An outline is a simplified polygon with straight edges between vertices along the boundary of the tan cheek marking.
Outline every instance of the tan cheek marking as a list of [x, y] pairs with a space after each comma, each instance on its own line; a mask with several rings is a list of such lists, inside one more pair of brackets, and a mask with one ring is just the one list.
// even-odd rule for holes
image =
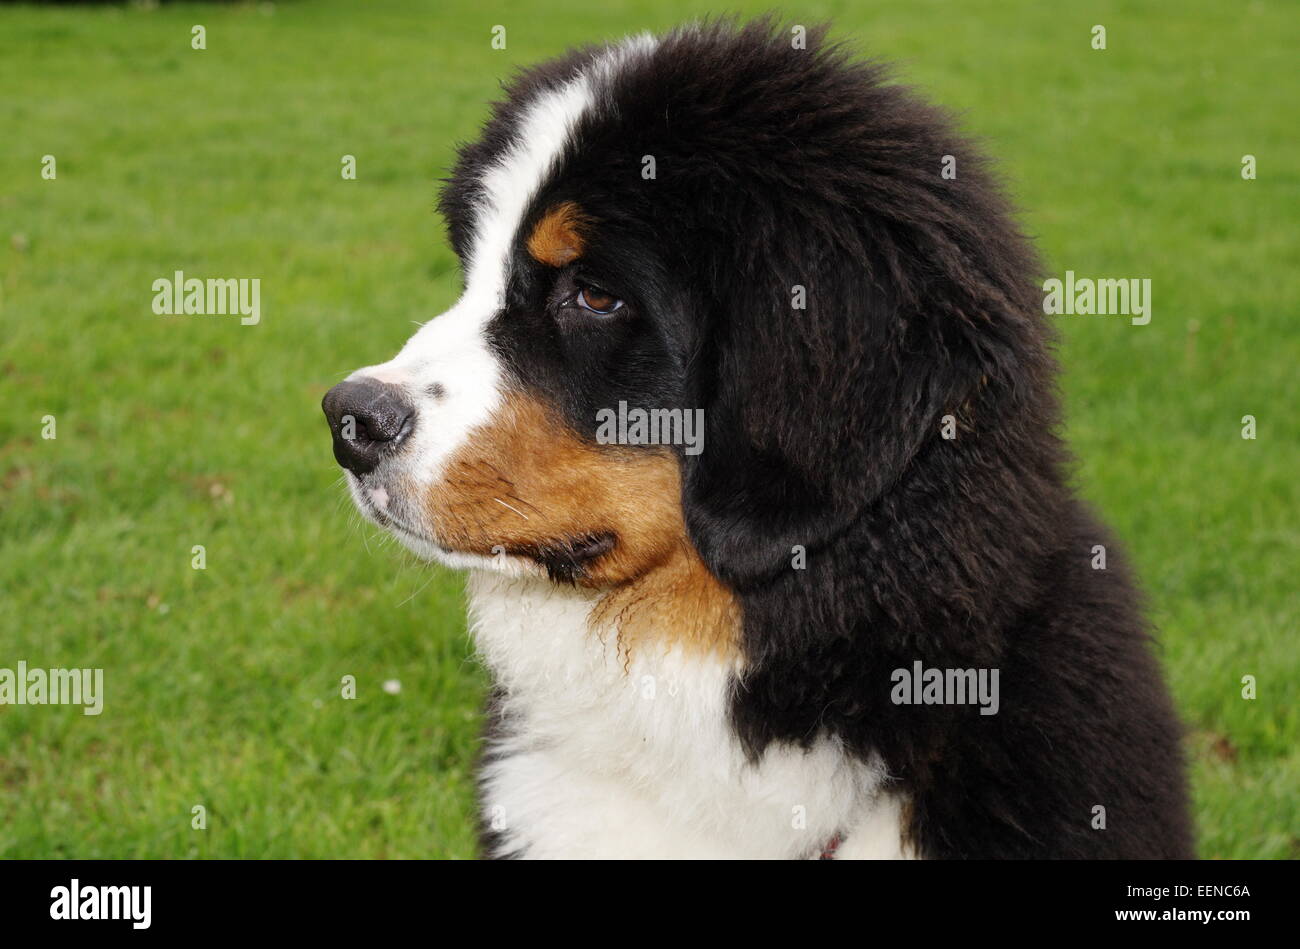
[[574, 202], [564, 202], [549, 209], [535, 227], [527, 242], [528, 252], [538, 261], [551, 267], [563, 267], [581, 256], [585, 248], [581, 230], [590, 221]]
[[598, 633], [617, 629], [621, 649], [649, 642], [733, 656], [738, 650], [739, 610], [732, 595], [705, 567], [687, 536], [681, 510], [679, 466], [670, 453], [588, 446], [534, 399], [511, 394], [494, 419], [451, 459], [442, 480], [427, 492], [426, 508], [437, 538], [452, 549], [489, 555], [499, 545], [509, 551], [544, 548], [579, 538], [612, 533], [616, 539], [612, 550], [594, 559], [575, 580], [582, 586], [605, 591], [590, 619]]

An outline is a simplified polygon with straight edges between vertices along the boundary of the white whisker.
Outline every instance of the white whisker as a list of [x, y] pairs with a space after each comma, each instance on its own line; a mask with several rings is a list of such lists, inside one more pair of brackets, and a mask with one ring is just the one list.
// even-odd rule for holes
[[527, 520], [529, 519], [527, 516], [506, 502], [498, 498], [493, 498], [493, 500]]

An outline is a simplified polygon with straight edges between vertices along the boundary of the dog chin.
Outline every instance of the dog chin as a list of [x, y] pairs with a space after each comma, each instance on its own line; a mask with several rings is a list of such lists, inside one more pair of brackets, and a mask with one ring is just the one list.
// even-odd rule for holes
[[389, 524], [388, 529], [410, 550], [422, 559], [455, 570], [479, 570], [512, 577], [526, 577], [544, 579], [547, 575], [542, 567], [532, 561], [502, 553], [487, 555], [453, 550], [422, 537], [415, 535], [398, 525]]

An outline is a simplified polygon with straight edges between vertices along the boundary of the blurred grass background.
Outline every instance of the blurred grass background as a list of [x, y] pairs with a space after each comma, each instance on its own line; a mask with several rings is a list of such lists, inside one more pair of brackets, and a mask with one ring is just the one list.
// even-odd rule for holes
[[[389, 358], [413, 330], [455, 299], [459, 279], [433, 204], [455, 142], [472, 137], [508, 72], [577, 44], [729, 10], [761, 11], [769, 5], [646, 0], [584, 0], [568, 3], [309, 1], [273, 4], [0, 8], [0, 666], [104, 667], [107, 705], [99, 718], [72, 707], [0, 707], [0, 857], [471, 857], [472, 766], [484, 676], [469, 656], [458, 577], [420, 565], [358, 519], [344, 498], [317, 402], [350, 369]], [[838, 37], [901, 66], [902, 76], [954, 110], [997, 158], [1052, 275], [1151, 277], [1155, 316], [1144, 328], [1115, 317], [1062, 318], [1064, 391], [1080, 486], [1125, 539], [1146, 586], [1175, 695], [1188, 727], [1201, 855], [1205, 857], [1294, 857], [1300, 854], [1296, 500], [1300, 178], [1295, 136], [1300, 10], [1293, 2], [886, 2], [804, 3], [791, 21], [835, 20]], [[153, 315], [151, 282], [180, 268], [188, 275], [261, 278], [263, 321]], [[1258, 157], [1258, 181], [1241, 180], [1242, 155]], [[340, 178], [342, 155], [357, 156], [357, 181]], [[191, 25], [206, 26], [207, 50], [191, 50]], [[1108, 49], [1091, 49], [1092, 25], [1107, 26]], [[1258, 699], [1242, 700], [1240, 678], [1258, 677]], [[190, 829], [194, 805], [208, 809], [208, 830]], [[57, 440], [39, 437], [44, 414], [57, 417]], [[340, 698], [342, 676], [357, 677], [357, 700]], [[1239, 437], [1245, 414], [1258, 418], [1257, 440]], [[40, 178], [43, 155], [57, 157], [57, 180]], [[206, 546], [207, 570], [191, 569], [193, 545]], [[507, 49], [489, 46], [495, 24], [507, 26]]]

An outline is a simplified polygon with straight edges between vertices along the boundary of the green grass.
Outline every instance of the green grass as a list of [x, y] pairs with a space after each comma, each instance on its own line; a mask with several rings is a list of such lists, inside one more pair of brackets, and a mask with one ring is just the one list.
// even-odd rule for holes
[[[675, 0], [592, 0], [555, 7], [442, 0], [434, 4], [306, 2], [275, 5], [0, 9], [0, 664], [105, 668], [106, 710], [96, 719], [75, 708], [0, 706], [0, 857], [465, 857], [473, 854], [471, 774], [484, 676], [469, 656], [457, 576], [421, 566], [359, 521], [343, 498], [317, 402], [347, 370], [389, 358], [413, 329], [452, 301], [459, 279], [432, 206], [455, 143], [473, 134], [508, 70], [578, 43], [671, 24], [718, 7]], [[1112, 317], [1063, 318], [1063, 385], [1080, 486], [1125, 539], [1148, 589], [1176, 699], [1189, 727], [1200, 851], [1205, 857], [1295, 857], [1300, 847], [1296, 499], [1300, 180], [1294, 138], [1300, 11], [1290, 2], [1048, 4], [909, 2], [801, 4], [800, 19], [835, 18], [839, 35], [901, 65], [906, 77], [955, 110], [998, 158], [1052, 273], [1152, 278], [1155, 317], [1143, 328]], [[150, 283], [175, 271], [262, 279], [262, 324], [247, 327], [230, 317], [155, 317]], [[357, 155], [359, 180], [340, 179], [341, 155]], [[1241, 180], [1240, 158], [1257, 155], [1259, 180]], [[1094, 23], [1108, 27], [1108, 50], [1089, 48]], [[189, 48], [193, 23], [207, 26], [207, 50]], [[488, 31], [507, 25], [508, 49], [492, 51]], [[1258, 676], [1258, 699], [1239, 697], [1244, 674]], [[1258, 417], [1258, 439], [1239, 437], [1244, 414]], [[190, 829], [193, 806], [208, 808], [208, 830]], [[57, 180], [40, 179], [44, 154], [57, 156]], [[206, 546], [207, 570], [190, 568], [192, 545]], [[44, 414], [57, 417], [57, 440], [39, 437]], [[357, 699], [340, 698], [342, 676], [357, 678]]]

